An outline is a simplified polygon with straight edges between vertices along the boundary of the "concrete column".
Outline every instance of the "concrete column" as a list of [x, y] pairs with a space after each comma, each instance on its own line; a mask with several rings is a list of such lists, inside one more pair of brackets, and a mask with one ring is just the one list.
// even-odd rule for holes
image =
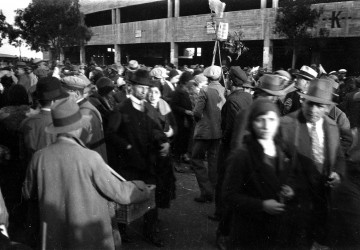
[[120, 65], [121, 65], [121, 49], [119, 44], [114, 44], [114, 49], [115, 51], [114, 56], [114, 60], [115, 64]]
[[174, 11], [175, 9], [174, 13], [174, 17], [179, 17], [180, 13], [180, 0], [174, 0]]
[[270, 39], [271, 30], [269, 21], [269, 17], [268, 13], [262, 18], [264, 18], [263, 22], [264, 32], [264, 38], [263, 57], [263, 68], [267, 68], [268, 73], [269, 72], [272, 72], [273, 68], [273, 41], [271, 40]]
[[267, 68], [268, 73], [273, 71], [273, 40], [267, 39], [264, 40], [263, 55], [263, 68]]
[[120, 8], [117, 8], [116, 11], [116, 24], [119, 24], [121, 22], [120, 15]]
[[178, 66], [178, 44], [174, 42], [171, 42], [170, 45], [170, 62], [177, 66]]
[[261, 9], [262, 9], [266, 8], [267, 2], [267, 0], [260, 0], [261, 2]]
[[167, 17], [169, 18], [173, 17], [173, 0], [167, 0], [168, 4], [168, 8]]
[[278, 8], [278, 6], [279, 0], [272, 0], [272, 8]]
[[86, 64], [86, 59], [85, 48], [84, 44], [81, 44], [80, 49], [80, 64]]
[[112, 20], [112, 24], [115, 24], [116, 22], [116, 10], [114, 9], [111, 10]]

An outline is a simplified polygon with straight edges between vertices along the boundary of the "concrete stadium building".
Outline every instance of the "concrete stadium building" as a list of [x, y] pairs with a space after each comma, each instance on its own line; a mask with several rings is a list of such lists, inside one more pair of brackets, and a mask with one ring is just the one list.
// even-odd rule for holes
[[[93, 58], [98, 64], [125, 63], [132, 59], [136, 59], [140, 62], [148, 65], [163, 64], [169, 62], [179, 65], [203, 64], [207, 65], [211, 64], [215, 36], [211, 27], [212, 20], [209, 7], [208, 0], [80, 0], [81, 10], [85, 15], [85, 23], [92, 29], [93, 35], [90, 41], [80, 48], [68, 48], [65, 55], [75, 62], [88, 62]], [[322, 8], [323, 12], [315, 28], [311, 30], [312, 38], [298, 57], [297, 68], [303, 64], [320, 63], [328, 71], [346, 68], [353, 73], [360, 72], [360, 0], [354, 1], [345, 1], [319, 0], [311, 7], [316, 8]], [[291, 53], [287, 53], [286, 40], [274, 33], [276, 10], [282, 4], [282, 0], [222, 0], [226, 5], [224, 17], [216, 20], [229, 23], [229, 32], [240, 31], [244, 34], [243, 41], [250, 50], [242, 55], [239, 60], [240, 66], [253, 66], [260, 65], [270, 70], [291, 67]]]

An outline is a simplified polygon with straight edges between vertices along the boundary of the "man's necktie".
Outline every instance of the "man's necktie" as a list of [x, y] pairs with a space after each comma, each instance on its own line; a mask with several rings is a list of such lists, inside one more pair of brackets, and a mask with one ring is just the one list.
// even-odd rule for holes
[[319, 138], [316, 130], [316, 126], [314, 122], [311, 126], [311, 130], [310, 133], [312, 145], [312, 150], [313, 158], [317, 166], [318, 165], [321, 169], [320, 168], [319, 171], [322, 170], [322, 166], [324, 162], [324, 154], [323, 145], [320, 145]]

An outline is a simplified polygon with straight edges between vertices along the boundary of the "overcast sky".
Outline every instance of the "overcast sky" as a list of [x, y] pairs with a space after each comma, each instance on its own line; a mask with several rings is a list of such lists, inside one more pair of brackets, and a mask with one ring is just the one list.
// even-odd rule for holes
[[[15, 10], [20, 8], [21, 9], [26, 8], [31, 1], [32, 0], [1, 0], [1, 3], [0, 8], [5, 16], [6, 16], [6, 22], [13, 24], [15, 15]], [[15, 55], [19, 56], [20, 53], [19, 48], [16, 48], [8, 44], [7, 45], [7, 41], [3, 41], [3, 44], [1, 48], [0, 46], [0, 53], [4, 54], [8, 54]], [[34, 51], [29, 50], [29, 49], [24, 46], [22, 47], [21, 48], [21, 56], [25, 57], [34, 58], [42, 58], [42, 54], [41, 52], [37, 53]]]

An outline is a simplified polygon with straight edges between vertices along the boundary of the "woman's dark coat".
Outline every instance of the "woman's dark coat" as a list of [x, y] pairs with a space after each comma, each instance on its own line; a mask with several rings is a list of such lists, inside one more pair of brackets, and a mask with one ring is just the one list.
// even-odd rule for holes
[[282, 150], [277, 145], [277, 167], [272, 167], [264, 162], [264, 154], [263, 149], [256, 139], [249, 135], [248, 137], [244, 138], [245, 142], [241, 148], [234, 150], [228, 160], [229, 164], [224, 183], [223, 190], [223, 196], [224, 200], [229, 206], [233, 208], [233, 219], [231, 228], [230, 239], [231, 249], [271, 249], [282, 244], [280, 234], [284, 229], [284, 214], [280, 215], [271, 215], [264, 212], [262, 203], [264, 200], [273, 199], [279, 201], [279, 194], [281, 186], [286, 183], [289, 169], [289, 160], [284, 154]]

